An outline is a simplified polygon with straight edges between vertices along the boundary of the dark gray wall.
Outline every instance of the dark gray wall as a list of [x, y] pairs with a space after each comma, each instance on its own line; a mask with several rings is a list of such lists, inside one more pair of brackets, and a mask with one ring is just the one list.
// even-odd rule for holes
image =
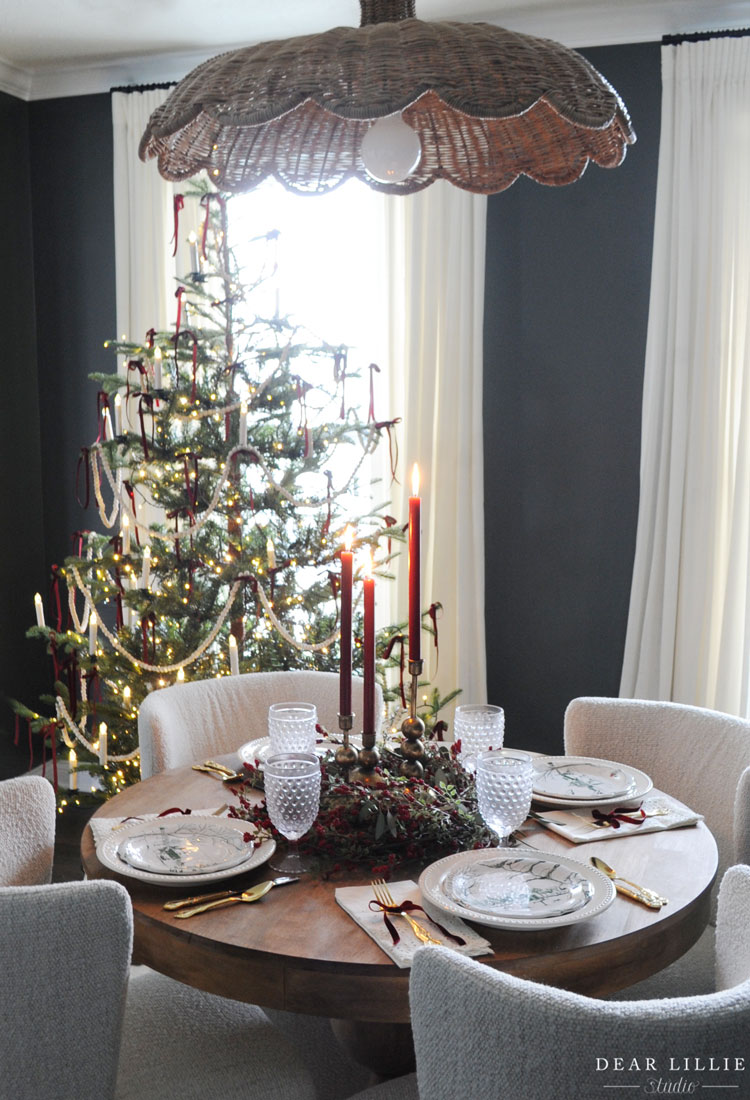
[[[51, 664], [40, 643], [27, 640], [24, 633], [34, 622], [33, 595], [38, 589], [48, 602], [47, 622], [53, 622], [49, 600], [50, 566], [71, 552], [70, 532], [93, 524], [95, 511], [83, 512], [75, 498], [75, 470], [80, 447], [96, 435], [96, 386], [87, 380], [91, 371], [114, 370], [114, 358], [101, 345], [115, 334], [114, 229], [112, 189], [112, 126], [109, 94], [25, 103], [0, 93], [0, 133], [6, 160], [0, 179], [0, 208], [6, 212], [3, 225], [3, 261], [0, 265], [0, 301], [3, 315], [5, 388], [0, 406], [0, 445], [2, 449], [4, 537], [0, 542], [1, 609], [0, 658], [2, 696], [19, 698], [33, 709], [41, 692], [51, 690]], [[27, 740], [18, 751], [12, 744], [13, 716], [3, 701], [0, 713], [0, 776], [18, 773], [29, 765]]]
[[32, 192], [41, 428], [43, 444], [43, 483], [45, 526], [45, 563], [59, 562], [72, 551], [71, 532], [95, 525], [95, 507], [84, 512], [75, 499], [75, 472], [80, 449], [96, 437], [96, 385], [88, 380], [89, 373], [115, 371], [115, 356], [103, 348], [104, 340], [116, 337], [111, 99], [107, 94], [34, 102], [30, 107], [31, 187]]
[[[0, 400], [0, 467], [2, 482], [3, 537], [0, 541], [0, 689], [1, 696], [16, 695], [35, 697], [44, 681], [44, 658], [35, 645], [25, 638], [25, 628], [34, 622], [33, 595], [36, 590], [43, 591], [46, 575], [43, 550], [43, 519], [33, 278], [28, 112], [28, 104], [0, 92], [0, 133], [2, 137], [3, 169], [0, 173], [0, 209], [4, 212], [0, 264], [0, 321], [3, 333], [2, 394]], [[26, 750], [15, 750], [9, 735], [13, 723], [9, 710], [3, 701], [0, 710], [0, 777], [21, 771], [29, 759]]]
[[647, 321], [661, 101], [660, 49], [657, 43], [581, 50], [618, 90], [628, 107], [638, 139], [619, 168], [607, 171], [590, 164], [582, 179], [567, 187], [547, 188], [524, 179], [489, 200], [486, 297], [484, 386], [488, 692], [490, 701], [505, 707], [507, 743], [561, 752], [563, 711], [570, 699], [581, 694], [618, 695], [638, 508], [641, 397]]

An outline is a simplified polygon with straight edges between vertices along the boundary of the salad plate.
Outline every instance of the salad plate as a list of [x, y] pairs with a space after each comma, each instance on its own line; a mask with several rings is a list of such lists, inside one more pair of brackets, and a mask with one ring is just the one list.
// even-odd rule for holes
[[[270, 737], [266, 736], [246, 743], [239, 748], [238, 755], [243, 764], [257, 765], [262, 768], [267, 758], [271, 753]], [[341, 742], [324, 739], [316, 742], [315, 752], [320, 758], [330, 751], [335, 752]], [[350, 736], [349, 740], [350, 744], [354, 749], [359, 750], [362, 746], [361, 736]]]
[[533, 758], [535, 772], [532, 795], [534, 802], [553, 807], [564, 807], [579, 808], [629, 806], [639, 803], [653, 788], [653, 782], [647, 774], [632, 766], [594, 758], [538, 755]]

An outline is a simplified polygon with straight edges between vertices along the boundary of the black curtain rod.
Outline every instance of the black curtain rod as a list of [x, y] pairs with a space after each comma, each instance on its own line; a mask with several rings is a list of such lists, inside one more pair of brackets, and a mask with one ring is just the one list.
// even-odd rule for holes
[[110, 88], [110, 93], [120, 92], [121, 93], [131, 93], [162, 89], [169, 89], [177, 85], [178, 81], [170, 81], [172, 82], [155, 83], [140, 85], [119, 86]]
[[750, 28], [741, 28], [703, 32], [697, 32], [678, 35], [666, 35], [662, 37], [662, 45], [679, 45], [686, 42], [693, 42], [706, 41], [719, 38], [735, 38], [744, 37], [750, 35]]

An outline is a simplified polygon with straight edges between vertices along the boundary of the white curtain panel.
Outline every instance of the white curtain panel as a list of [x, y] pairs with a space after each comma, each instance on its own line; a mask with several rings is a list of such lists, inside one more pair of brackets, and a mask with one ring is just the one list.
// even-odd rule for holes
[[749, 716], [748, 671], [750, 667], [750, 334], [747, 324], [750, 295], [750, 38], [720, 38], [662, 47], [663, 101], [651, 296], [644, 385], [640, 507], [632, 591], [620, 695], [680, 701]]
[[169, 90], [160, 88], [143, 91], [113, 92], [112, 97], [114, 148], [114, 194], [117, 312], [118, 336], [136, 342], [143, 340], [149, 328], [166, 329], [174, 319], [175, 266], [167, 245], [173, 233], [173, 186], [159, 175], [155, 161], [144, 163], [138, 158], [138, 146], [151, 113], [167, 96]]
[[[484, 503], [483, 499], [482, 338], [487, 199], [439, 182], [414, 195], [386, 199], [387, 330], [389, 343], [389, 416], [399, 416], [400, 484], [393, 486], [394, 515], [406, 520], [413, 463], [419, 464], [422, 480], [422, 604], [440, 602], [439, 657], [428, 634], [423, 638], [426, 677], [444, 693], [460, 686], [462, 703], [486, 701], [486, 669], [484, 615]], [[407, 619], [407, 556], [403, 553], [396, 586], [396, 617]]]

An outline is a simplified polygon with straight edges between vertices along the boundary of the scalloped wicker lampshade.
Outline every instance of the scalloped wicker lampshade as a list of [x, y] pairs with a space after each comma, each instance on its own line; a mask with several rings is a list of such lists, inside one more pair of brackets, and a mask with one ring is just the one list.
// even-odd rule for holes
[[[204, 169], [219, 188], [232, 193], [251, 189], [268, 176], [276, 176], [288, 189], [305, 193], [326, 192], [354, 175], [380, 191], [403, 194], [417, 191], [442, 178], [465, 190], [487, 194], [503, 190], [522, 174], [549, 185], [564, 185], [579, 178], [590, 159], [605, 167], [616, 167], [635, 138], [625, 106], [613, 88], [581, 55], [555, 42], [513, 32], [486, 23], [426, 22], [414, 18], [414, 0], [360, 0], [362, 24], [235, 50], [206, 61], [185, 77], [153, 114], [140, 144], [140, 158], [157, 157], [160, 174], [170, 180], [183, 180]], [[368, 174], [361, 153], [361, 140], [374, 121], [398, 113], [419, 136], [422, 154], [415, 170], [402, 182], [377, 182]]]

